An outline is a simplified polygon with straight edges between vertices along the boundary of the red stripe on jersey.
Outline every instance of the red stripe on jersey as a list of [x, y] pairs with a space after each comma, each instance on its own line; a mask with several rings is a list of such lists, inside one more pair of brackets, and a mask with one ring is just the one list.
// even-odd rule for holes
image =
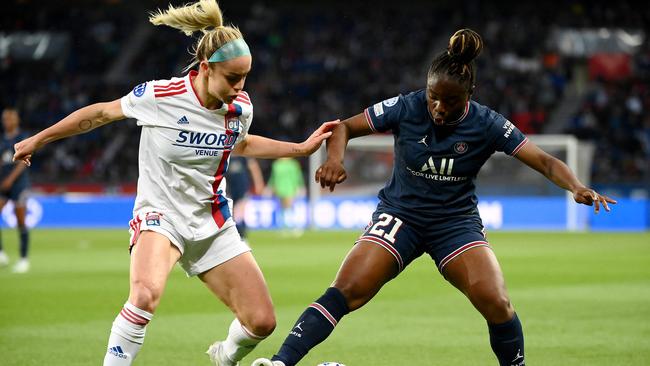
[[[222, 157], [217, 170], [215, 173], [215, 179], [212, 186], [213, 191], [214, 195], [214, 200], [211, 207], [212, 211], [212, 215], [214, 220], [218, 227], [222, 227], [225, 222], [225, 220], [219, 208], [219, 205], [217, 191], [223, 178], [225, 174], [225, 168], [231, 151], [227, 150], [224, 150]], [[233, 132], [227, 128], [227, 123], [228, 119], [236, 115], [236, 107], [232, 104], [227, 105], [228, 111], [224, 118], [224, 122], [226, 129], [226, 134], [230, 135]]]
[[213, 218], [218, 227], [220, 228], [224, 225], [225, 221], [220, 209], [219, 210], [219, 205], [217, 191], [220, 184], [223, 179], [225, 172], [225, 168], [230, 152], [231, 151], [225, 150], [222, 155], [221, 161], [215, 174], [215, 179], [212, 186], [214, 195], [214, 200], [211, 205], [211, 210]]
[[185, 89], [185, 85], [175, 85], [177, 86], [173, 86], [166, 88], [158, 88], [154, 87], [154, 92], [169, 92], [171, 91]]
[[244, 104], [251, 105], [251, 102], [242, 98], [239, 98], [239, 97], [234, 100], [237, 102], [239, 102]]
[[154, 88], [157, 89], [165, 89], [181, 85], [183, 85], [185, 81], [183, 80], [179, 80], [179, 81], [168, 83], [170, 84], [160, 85], [154, 85]]
[[170, 92], [166, 92], [155, 94], [156, 99], [157, 98], [183, 94], [187, 92], [186, 88], [181, 90]]
[[250, 101], [250, 99], [248, 95], [247, 94], [247, 93], [243, 92], [243, 91], [239, 93], [237, 98], [240, 98], [244, 100]]
[[205, 106], [202, 101], [197, 92], [193, 82], [193, 78], [195, 78], [198, 74], [198, 72], [194, 70], [191, 70], [189, 73], [189, 79], [192, 90], [194, 93], [199, 103], [202, 107], [206, 107]]

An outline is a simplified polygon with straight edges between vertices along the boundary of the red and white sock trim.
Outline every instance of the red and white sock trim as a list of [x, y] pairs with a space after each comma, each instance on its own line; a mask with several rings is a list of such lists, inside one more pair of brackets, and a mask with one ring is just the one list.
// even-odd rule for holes
[[444, 266], [459, 255], [468, 250], [473, 248], [483, 246], [490, 247], [488, 242], [484, 241], [475, 241], [466, 244], [457, 249], [443, 258], [439, 265], [439, 272], [443, 270]]
[[313, 302], [309, 307], [314, 309], [320, 312], [335, 328], [338, 322], [332, 315], [331, 315], [327, 309], [320, 304], [316, 302]]
[[121, 310], [120, 315], [126, 320], [133, 324], [143, 326], [147, 325], [154, 315], [138, 308], [131, 304], [127, 302]]

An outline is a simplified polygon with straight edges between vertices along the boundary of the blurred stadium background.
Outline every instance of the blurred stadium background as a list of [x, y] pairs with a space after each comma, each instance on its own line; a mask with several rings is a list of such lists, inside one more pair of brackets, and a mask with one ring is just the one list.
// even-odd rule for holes
[[[478, 182], [481, 210], [527, 333], [529, 363], [540, 365], [613, 365], [650, 364], [650, 43], [650, 6], [634, 1], [495, 2], [477, 1], [339, 2], [317, 3], [296, 1], [250, 2], [220, 0], [227, 21], [240, 26], [253, 53], [253, 68], [246, 85], [256, 109], [251, 133], [292, 141], [302, 140], [323, 121], [354, 115], [373, 103], [423, 87], [428, 64], [456, 29], [470, 26], [482, 35], [487, 46], [478, 61], [476, 100], [498, 111], [560, 158], [572, 160], [582, 180], [620, 201], [611, 214], [594, 214], [567, 201], [565, 194], [519, 164], [497, 157], [486, 166]], [[137, 178], [138, 128], [133, 120], [111, 124], [90, 133], [51, 144], [38, 153], [30, 170], [34, 194], [28, 206], [28, 222], [32, 227], [32, 271], [20, 277], [0, 267], [0, 365], [97, 365], [113, 318], [126, 297], [128, 272], [127, 233]], [[11, 1], [0, 4], [0, 106], [18, 107], [24, 131], [37, 132], [86, 104], [120, 98], [142, 81], [182, 74], [193, 39], [173, 30], [149, 25], [146, 12], [166, 6], [167, 1]], [[277, 232], [278, 202], [269, 196], [249, 200], [245, 219], [254, 230], [249, 239], [269, 283], [278, 313], [279, 326], [274, 335], [253, 354], [257, 357], [273, 352], [294, 319], [331, 281], [340, 261], [373, 211], [376, 192], [392, 169], [391, 148], [383, 141], [353, 147], [347, 156], [352, 178], [333, 196], [311, 187], [306, 198], [295, 203], [292, 219], [296, 225], [313, 227], [301, 238], [286, 237]], [[422, 258], [373, 302], [341, 325], [333, 337], [307, 357], [305, 365], [333, 359], [350, 365], [486, 365], [491, 356], [482, 320], [464, 299], [442, 280], [428, 260]], [[138, 362], [143, 365], [207, 364], [202, 348], [225, 334], [230, 313], [194, 281], [175, 270]], [[15, 225], [9, 205], [2, 213], [4, 247], [16, 258], [16, 235], [6, 228]], [[311, 183], [315, 159], [301, 159], [306, 181]], [[260, 161], [266, 179], [270, 173], [270, 161]]]

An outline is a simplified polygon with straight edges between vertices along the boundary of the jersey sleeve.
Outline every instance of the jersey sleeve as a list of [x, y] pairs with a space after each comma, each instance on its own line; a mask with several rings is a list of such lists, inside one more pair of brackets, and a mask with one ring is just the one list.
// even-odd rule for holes
[[523, 146], [528, 142], [528, 138], [511, 122], [503, 116], [497, 113], [494, 113], [489, 124], [488, 131], [488, 139], [495, 151], [500, 151], [512, 156], [516, 155]]
[[245, 139], [248, 134], [248, 132], [252, 123], [253, 117], [253, 109], [252, 105], [246, 105], [245, 108], [242, 108], [241, 123], [241, 127], [240, 132], [235, 143], [235, 145], [241, 142]]
[[384, 132], [395, 129], [398, 125], [403, 111], [405, 108], [404, 96], [401, 95], [391, 98], [375, 104], [372, 106], [365, 109], [364, 113], [370, 128], [375, 132]]
[[157, 107], [155, 101], [153, 82], [147, 82], [138, 85], [128, 94], [121, 98], [121, 105], [123, 113], [126, 117], [136, 119], [139, 126], [152, 125], [157, 121]]

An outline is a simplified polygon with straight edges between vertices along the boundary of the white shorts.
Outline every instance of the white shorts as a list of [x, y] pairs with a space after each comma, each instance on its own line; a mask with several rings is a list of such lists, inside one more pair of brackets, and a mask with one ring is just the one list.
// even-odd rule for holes
[[243, 253], [251, 251], [251, 249], [241, 238], [234, 224], [217, 232], [212, 236], [199, 240], [189, 240], [181, 236], [174, 228], [173, 223], [160, 213], [147, 213], [138, 215], [129, 222], [131, 237], [129, 251], [137, 242], [140, 232], [148, 230], [162, 234], [182, 253], [179, 263], [188, 276], [194, 276], [207, 271]]

